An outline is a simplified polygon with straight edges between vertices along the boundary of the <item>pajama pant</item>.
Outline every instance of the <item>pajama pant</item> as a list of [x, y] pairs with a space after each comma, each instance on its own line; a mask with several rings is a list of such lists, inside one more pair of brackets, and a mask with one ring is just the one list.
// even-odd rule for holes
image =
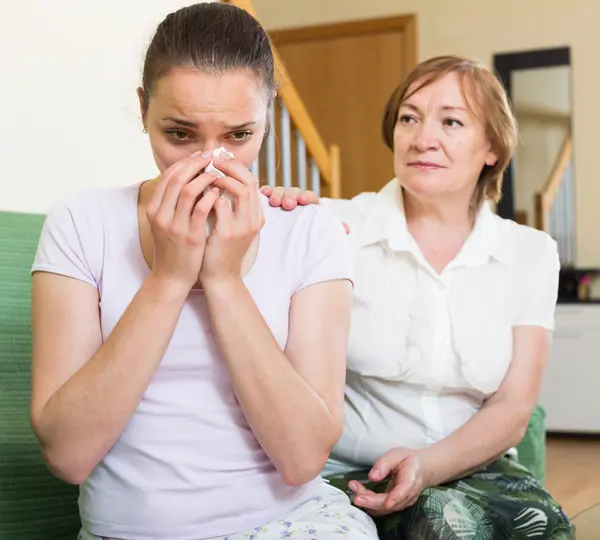
[[[199, 536], [197, 540], [278, 540], [289, 538], [296, 540], [377, 540], [378, 536], [375, 524], [370, 517], [360, 510], [352, 506], [348, 497], [344, 492], [324, 483], [322, 487], [322, 493], [301, 505], [282, 518], [247, 531], [238, 532], [224, 536], [209, 539]], [[82, 530], [79, 535], [78, 540], [130, 540], [126, 538], [117, 538], [97, 536]]]

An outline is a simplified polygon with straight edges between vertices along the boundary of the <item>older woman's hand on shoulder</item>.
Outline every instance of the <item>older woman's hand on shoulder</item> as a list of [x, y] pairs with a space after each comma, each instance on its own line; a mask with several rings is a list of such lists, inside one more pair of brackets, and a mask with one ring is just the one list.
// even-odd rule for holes
[[315, 192], [311, 190], [300, 190], [300, 188], [295, 187], [285, 188], [281, 186], [273, 187], [269, 185], [265, 185], [260, 188], [261, 193], [269, 198], [270, 204], [275, 207], [280, 206], [286, 210], [293, 210], [299, 205], [319, 204], [319, 198]]
[[[259, 188], [262, 194], [269, 198], [269, 202], [271, 206], [283, 208], [285, 210], [293, 210], [299, 205], [303, 206], [313, 204], [319, 204], [319, 198], [315, 192], [311, 190], [301, 190], [295, 187], [285, 188], [281, 186], [274, 187], [266, 185]], [[350, 231], [348, 224], [342, 223], [347, 235]]]

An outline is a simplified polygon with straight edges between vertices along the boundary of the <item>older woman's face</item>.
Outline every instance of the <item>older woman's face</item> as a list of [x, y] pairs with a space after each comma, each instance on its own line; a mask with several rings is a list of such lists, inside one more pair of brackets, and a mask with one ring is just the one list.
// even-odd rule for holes
[[234, 154], [237, 160], [250, 167], [258, 155], [266, 129], [268, 94], [256, 76], [246, 71], [236, 71], [215, 75], [192, 69], [177, 68], [171, 70], [158, 81], [149, 101], [148, 109], [142, 112], [148, 132], [155, 161], [161, 172], [177, 161], [197, 150], [212, 151], [222, 146]]
[[[484, 165], [494, 165], [497, 158], [485, 133], [485, 128], [481, 121], [472, 114], [461, 90], [460, 79], [453, 72], [423, 88], [408, 98], [400, 107], [397, 124], [394, 131], [394, 150], [395, 172], [401, 184], [409, 194], [424, 200], [446, 198], [470, 200]], [[469, 103], [476, 104], [470, 85], [466, 84], [465, 90]]]

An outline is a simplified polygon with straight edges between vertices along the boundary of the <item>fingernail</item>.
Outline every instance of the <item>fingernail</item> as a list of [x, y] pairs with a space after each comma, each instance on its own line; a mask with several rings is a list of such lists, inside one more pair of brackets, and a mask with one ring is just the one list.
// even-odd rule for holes
[[217, 156], [216, 160], [219, 161], [224, 161], [232, 159], [232, 155], [227, 152], [224, 152]]
[[394, 507], [397, 501], [393, 499], [389, 501], [389, 505], [388, 506], [389, 508]]
[[212, 156], [213, 152], [210, 151], [206, 151], [202, 153], [202, 157], [206, 159]]
[[381, 471], [378, 469], [374, 469], [373, 472], [373, 476], [377, 478], [379, 478], [381, 475]]
[[191, 155], [191, 157], [195, 157], [201, 154], [202, 152], [202, 150], [198, 150], [194, 152]]
[[365, 502], [364, 500], [360, 498], [356, 498], [354, 501], [355, 505], [357, 505], [359, 506], [364, 504]]

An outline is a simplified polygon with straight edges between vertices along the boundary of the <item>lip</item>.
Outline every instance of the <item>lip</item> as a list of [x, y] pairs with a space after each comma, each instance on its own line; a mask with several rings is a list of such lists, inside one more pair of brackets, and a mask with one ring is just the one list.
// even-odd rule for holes
[[408, 166], [423, 170], [435, 170], [445, 168], [440, 165], [432, 162], [420, 161], [413, 161], [415, 162], [410, 162], [409, 161]]

